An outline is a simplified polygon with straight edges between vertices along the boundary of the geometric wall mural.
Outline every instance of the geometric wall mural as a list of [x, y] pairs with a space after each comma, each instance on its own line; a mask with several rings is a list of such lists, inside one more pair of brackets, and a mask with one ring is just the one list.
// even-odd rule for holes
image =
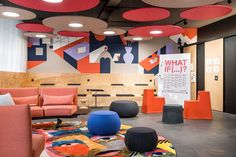
[[43, 44], [42, 41], [42, 39], [36, 38], [28, 38], [28, 52], [27, 56], [28, 60], [27, 65], [28, 69], [32, 68], [40, 64], [44, 63], [47, 59], [47, 44]]
[[[29, 38], [28, 43], [29, 44], [28, 51], [28, 69], [32, 70], [35, 66], [38, 70], [40, 65], [41, 64], [47, 61], [47, 55], [53, 53], [61, 59], [66, 65], [75, 70], [79, 73], [125, 73], [129, 74], [133, 73], [152, 74], [157, 74], [159, 71], [159, 55], [169, 53], [166, 51], [176, 52], [176, 50], [170, 50], [173, 48], [167, 44], [167, 45], [152, 53], [150, 52], [139, 52], [139, 42], [133, 42], [131, 43], [123, 40], [123, 36], [104, 36], [96, 35], [91, 33], [89, 37], [79, 38], [71, 38], [59, 36], [51, 41], [49, 44], [43, 43], [41, 39], [33, 38]], [[139, 60], [139, 53], [152, 54], [144, 59]], [[49, 51], [46, 49], [54, 48]], [[174, 42], [171, 43], [176, 45]], [[41, 71], [43, 72], [43, 68]]]
[[188, 45], [194, 43], [198, 42], [197, 41], [197, 28], [184, 28], [185, 31], [181, 34], [175, 35], [170, 37], [170, 39], [171, 39], [177, 43], [181, 44], [183, 47], [186, 43]]

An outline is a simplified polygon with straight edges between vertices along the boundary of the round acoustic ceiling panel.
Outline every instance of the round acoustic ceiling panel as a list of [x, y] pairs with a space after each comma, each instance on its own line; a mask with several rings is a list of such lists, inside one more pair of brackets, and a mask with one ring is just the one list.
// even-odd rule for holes
[[94, 34], [98, 35], [109, 36], [122, 35], [126, 33], [126, 30], [118, 28], [108, 28], [104, 29], [98, 29], [93, 31]]
[[169, 17], [170, 16], [170, 12], [168, 10], [160, 8], [155, 8], [151, 7], [153, 8], [142, 8], [126, 11], [128, 12], [123, 13], [123, 18], [131, 21], [143, 22], [154, 21], [161, 20]]
[[54, 38], [57, 36], [54, 34], [49, 33], [35, 32], [27, 32], [23, 34], [27, 37], [38, 38]]
[[224, 1], [225, 0], [141, 0], [144, 2], [151, 5], [160, 7], [169, 8], [187, 8], [200, 6], [213, 4]]
[[57, 32], [58, 35], [69, 37], [89, 37], [90, 34], [88, 32], [84, 32], [72, 31], [68, 31], [65, 30]]
[[77, 31], [87, 32], [92, 31], [98, 29], [103, 29], [107, 27], [108, 26], [106, 22], [97, 18], [82, 16], [57, 16], [53, 17], [50, 17], [43, 20], [43, 24], [47, 26], [58, 30]]
[[53, 31], [55, 29], [53, 29], [42, 24], [30, 23], [20, 23], [16, 25], [17, 28], [24, 31], [33, 32], [44, 32], [48, 33]]
[[173, 25], [158, 25], [154, 26], [146, 26], [133, 28], [128, 31], [128, 33], [135, 36], [154, 37], [162, 37], [175, 35], [180, 34], [184, 32], [184, 29], [181, 27]]
[[182, 18], [192, 20], [207, 20], [216, 18], [224, 16], [232, 12], [232, 8], [230, 6], [220, 5], [209, 5], [207, 6], [203, 6], [190, 9], [182, 12], [180, 15]]
[[96, 7], [100, 2], [100, 0], [7, 0], [13, 3], [24, 7], [42, 11], [53, 12], [75, 12], [87, 10]]
[[28, 20], [36, 18], [36, 14], [33, 13], [33, 12], [22, 9], [11, 7], [4, 6], [0, 6], [0, 18], [16, 19], [17, 20]]
[[148, 37], [134, 36], [127, 36], [123, 38], [124, 40], [129, 41], [145, 41], [153, 39], [152, 37]]

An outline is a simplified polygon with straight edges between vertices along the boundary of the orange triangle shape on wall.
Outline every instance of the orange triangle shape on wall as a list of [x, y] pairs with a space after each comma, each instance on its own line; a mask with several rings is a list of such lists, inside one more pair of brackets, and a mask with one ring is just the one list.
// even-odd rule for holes
[[28, 61], [27, 64], [27, 68], [30, 69], [39, 65], [40, 64], [44, 63], [46, 61]]

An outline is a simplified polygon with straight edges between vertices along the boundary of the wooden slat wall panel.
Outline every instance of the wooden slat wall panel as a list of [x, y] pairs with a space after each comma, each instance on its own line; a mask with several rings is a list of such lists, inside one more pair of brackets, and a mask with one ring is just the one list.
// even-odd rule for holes
[[[0, 87], [12, 88], [17, 87], [40, 87], [40, 83], [41, 84], [54, 84], [56, 85], [47, 87], [68, 87], [68, 84], [81, 84], [73, 87], [78, 87], [78, 94], [87, 94], [88, 96], [85, 98], [89, 98], [89, 95], [88, 89], [103, 89], [105, 92], [98, 92], [98, 94], [110, 94], [112, 97], [98, 97], [98, 106], [109, 106], [112, 101], [117, 100], [132, 100], [136, 101], [140, 106], [142, 103], [142, 95], [144, 89], [154, 89], [154, 75], [150, 74], [129, 74], [131, 75], [123, 74], [73, 74], [45, 73], [46, 74], [40, 73], [18, 73], [4, 72], [0, 72], [1, 80]], [[136, 97], [116, 97], [116, 94], [132, 94]], [[90, 102], [92, 107], [94, 105], [94, 98], [93, 96]], [[124, 86], [111, 86], [111, 84], [124, 84]], [[135, 86], [135, 84], [148, 84], [148, 86]], [[46, 86], [41, 86], [42, 88]]]

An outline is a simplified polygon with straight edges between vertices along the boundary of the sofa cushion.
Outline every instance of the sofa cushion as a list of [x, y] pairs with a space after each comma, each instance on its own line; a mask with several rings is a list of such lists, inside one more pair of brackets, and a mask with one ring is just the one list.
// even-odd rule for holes
[[44, 112], [42, 107], [36, 106], [30, 106], [31, 113], [31, 117], [43, 117], [44, 116]]
[[29, 96], [21, 97], [13, 97], [13, 99], [16, 105], [17, 103], [17, 105], [26, 104], [32, 106], [37, 106], [38, 104], [38, 100], [39, 96], [37, 95], [33, 96]]
[[12, 97], [8, 92], [7, 94], [1, 95], [0, 96], [0, 106], [6, 106], [15, 105], [14, 101], [13, 101]]
[[45, 143], [45, 139], [43, 135], [35, 134], [33, 134], [32, 137], [32, 141], [33, 155], [35, 157], [39, 157], [41, 153], [44, 149]]
[[46, 106], [42, 106], [42, 107], [44, 111], [44, 115], [47, 116], [70, 116], [74, 114], [77, 110], [77, 106], [75, 105], [71, 105], [67, 104], [69, 105], [60, 105]]
[[72, 95], [57, 96], [53, 96], [44, 94], [43, 97], [43, 105], [73, 105], [74, 101], [73, 103], [74, 99], [74, 95], [70, 94]]

